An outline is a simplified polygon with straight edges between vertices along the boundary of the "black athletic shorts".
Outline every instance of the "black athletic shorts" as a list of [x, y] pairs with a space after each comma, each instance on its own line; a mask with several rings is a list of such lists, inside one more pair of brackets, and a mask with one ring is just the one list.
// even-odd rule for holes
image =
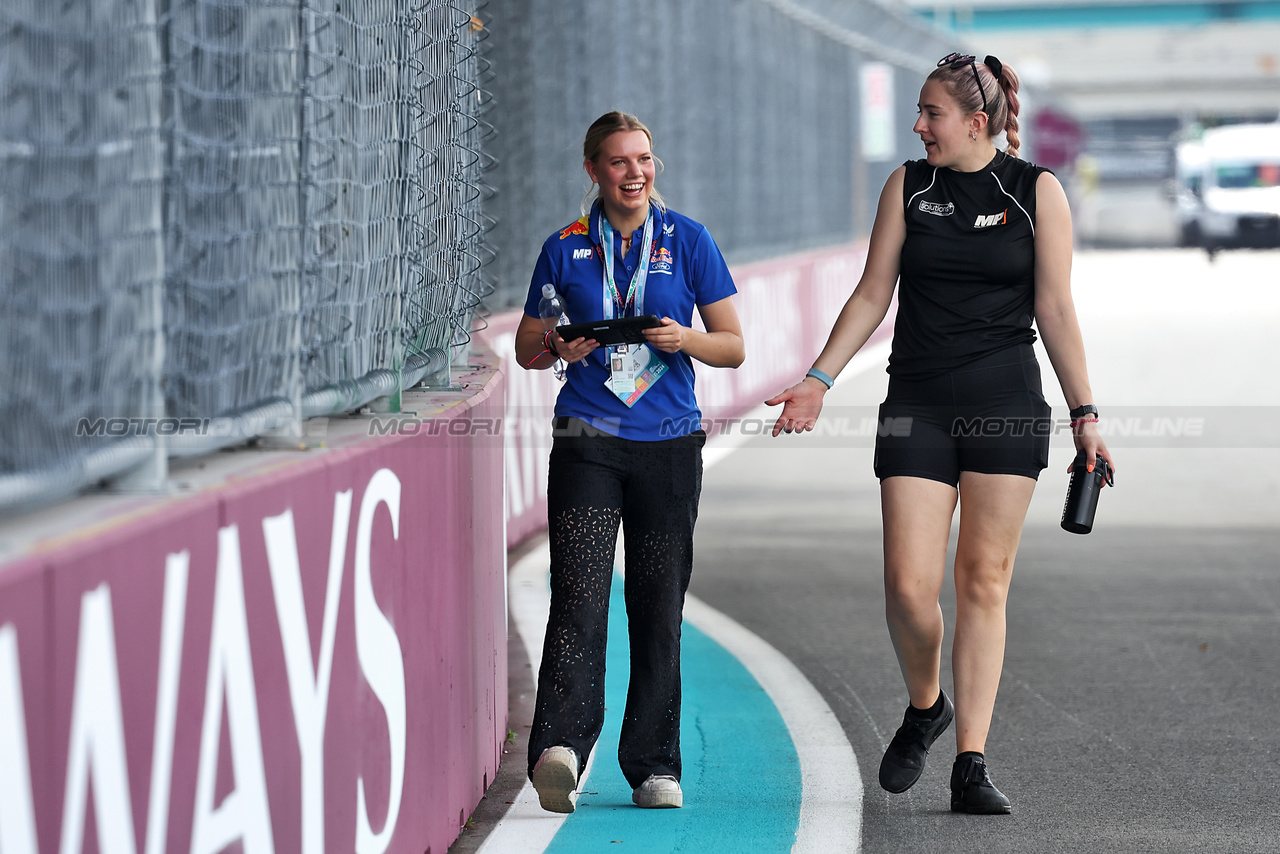
[[995, 353], [957, 370], [925, 380], [905, 380], [891, 375], [887, 398], [880, 408], [874, 464], [876, 477], [908, 476], [921, 477], [957, 485], [961, 471], [1021, 475], [1035, 479], [1046, 466], [1052, 424], [1050, 409], [1043, 396], [1039, 367], [1031, 345], [1024, 344]]

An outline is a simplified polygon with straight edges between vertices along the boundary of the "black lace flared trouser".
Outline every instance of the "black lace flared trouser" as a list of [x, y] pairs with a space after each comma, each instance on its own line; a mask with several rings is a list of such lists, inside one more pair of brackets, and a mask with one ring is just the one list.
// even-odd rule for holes
[[539, 675], [535, 714], [529, 747], [529, 770], [546, 748], [557, 745], [571, 746], [585, 763], [600, 734], [604, 718], [604, 681], [608, 610], [617, 530], [622, 523], [625, 551], [625, 598], [630, 646], [630, 681], [619, 746], [619, 764], [633, 789], [651, 775], [681, 776], [679, 733], [681, 700], [680, 645], [683, 602], [691, 576], [693, 533], [702, 478], [701, 449], [706, 437], [702, 432], [659, 442], [630, 441], [595, 432], [573, 419], [558, 420], [550, 463], [548, 505], [551, 564], [551, 605]]

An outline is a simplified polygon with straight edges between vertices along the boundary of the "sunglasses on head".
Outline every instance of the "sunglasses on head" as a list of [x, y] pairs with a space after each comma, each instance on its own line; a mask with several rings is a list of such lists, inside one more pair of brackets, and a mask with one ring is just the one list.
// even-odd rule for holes
[[[976, 60], [975, 56], [962, 54], [954, 52], [939, 60], [937, 64], [939, 68], [946, 66], [954, 70], [966, 65], [970, 66], [982, 99], [983, 112], [990, 116], [987, 100], [976, 67]], [[988, 57], [990, 61], [994, 57]]]

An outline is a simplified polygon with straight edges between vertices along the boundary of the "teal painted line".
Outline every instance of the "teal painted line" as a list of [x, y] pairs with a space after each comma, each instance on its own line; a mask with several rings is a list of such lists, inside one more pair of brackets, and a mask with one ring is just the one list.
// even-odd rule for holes
[[947, 11], [937, 18], [933, 10], [919, 10], [919, 16], [949, 28], [963, 31], [1150, 26], [1192, 26], [1204, 24], [1280, 20], [1280, 2], [1268, 0], [1264, 2], [1166, 4], [1113, 4], [1011, 8], [977, 8], [958, 17]]
[[683, 628], [682, 671], [683, 682], [682, 745], [684, 808], [645, 811], [632, 805], [630, 789], [617, 764], [617, 750], [629, 671], [623, 579], [615, 576], [610, 603], [609, 644], [606, 660], [606, 725], [596, 748], [595, 763], [573, 814], [568, 817], [546, 850], [547, 854], [705, 852], [789, 852], [794, 844], [802, 795], [799, 760], [784, 721], [766, 693], [735, 657], [686, 621]]

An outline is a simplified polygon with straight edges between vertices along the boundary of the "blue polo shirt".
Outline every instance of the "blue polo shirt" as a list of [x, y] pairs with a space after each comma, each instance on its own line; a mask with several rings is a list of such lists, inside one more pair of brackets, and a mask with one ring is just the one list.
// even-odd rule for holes
[[[668, 371], [630, 408], [605, 385], [609, 377], [606, 347], [599, 347], [583, 361], [569, 366], [565, 383], [558, 396], [555, 415], [579, 418], [610, 434], [629, 440], [656, 441], [679, 437], [699, 429], [700, 414], [694, 391], [695, 377], [691, 358], [682, 352], [670, 354], [649, 348], [668, 365]], [[723, 256], [704, 226], [674, 211], [654, 209], [654, 234], [643, 304], [635, 313], [670, 317], [685, 326], [691, 326], [694, 307], [711, 304], [737, 293]], [[602, 262], [596, 249], [594, 221], [585, 216], [548, 237], [536, 262], [524, 313], [536, 319], [543, 284], [552, 283], [566, 304], [566, 313], [573, 323], [605, 318]], [[625, 257], [621, 251], [622, 234], [614, 232], [614, 275], [623, 297], [639, 264], [642, 241], [638, 230]]]

